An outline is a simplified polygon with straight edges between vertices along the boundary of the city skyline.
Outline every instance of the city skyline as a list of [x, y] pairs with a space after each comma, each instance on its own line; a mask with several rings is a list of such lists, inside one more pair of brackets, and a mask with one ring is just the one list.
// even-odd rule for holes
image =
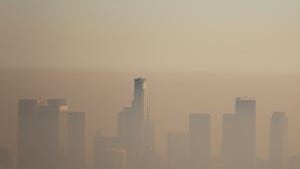
[[[258, 77], [246, 76], [229, 76], [219, 75], [214, 77], [199, 75], [199, 81], [190, 75], [184, 77], [167, 74], [161, 77], [152, 75], [147, 76], [151, 79], [150, 92], [150, 103], [151, 117], [157, 120], [158, 125], [164, 132], [171, 131], [181, 131], [188, 128], [186, 122], [180, 119], [187, 118], [190, 112], [208, 112], [213, 114], [213, 119], [219, 121], [221, 116], [215, 116], [217, 112], [222, 113], [230, 113], [234, 111], [232, 104], [234, 97], [245, 94], [245, 91], [251, 95], [256, 97], [259, 101], [257, 122], [258, 129], [258, 155], [263, 158], [267, 156], [268, 152], [264, 147], [267, 145], [268, 120], [274, 110], [284, 110], [289, 114], [291, 127], [289, 135], [291, 141], [289, 147], [291, 154], [297, 154], [297, 146], [296, 128], [297, 114], [297, 106], [296, 101], [297, 91], [294, 90], [298, 83], [296, 78], [284, 78], [286, 85], [279, 84], [276, 77], [268, 77], [260, 79], [258, 83], [253, 83], [253, 79]], [[59, 75], [41, 74], [42, 75], [22, 73], [25, 77], [17, 81], [23, 83], [30, 84], [30, 88], [24, 86], [21, 88], [9, 83], [3, 83], [2, 90], [9, 92], [15, 92], [17, 97], [7, 97], [6, 106], [2, 104], [2, 107], [8, 110], [2, 114], [7, 121], [11, 121], [9, 125], [4, 122], [2, 124], [10, 127], [1, 128], [4, 131], [12, 131], [7, 133], [11, 133], [9, 137], [11, 143], [14, 143], [14, 111], [15, 101], [19, 98], [29, 97], [33, 94], [37, 96], [43, 95], [58, 98], [65, 95], [69, 102], [75, 106], [76, 110], [86, 110], [90, 113], [87, 118], [88, 122], [88, 132], [97, 130], [100, 127], [105, 135], [113, 135], [117, 130], [114, 126], [115, 112], [119, 111], [119, 107], [123, 107], [125, 103], [130, 103], [133, 89], [129, 91], [130, 79], [136, 75], [116, 75], [104, 76], [101, 73], [96, 76], [89, 76], [83, 72], [82, 74], [74, 75], [70, 72]], [[167, 108], [160, 103], [176, 103], [179, 101], [183, 104], [176, 106], [177, 110], [171, 107]], [[175, 115], [173, 121], [167, 122], [162, 119], [172, 114]], [[108, 77], [118, 77], [118, 79], [110, 79], [106, 82], [99, 80]], [[86, 85], [85, 81], [90, 81], [89, 88], [80, 88], [81, 85]], [[68, 84], [77, 84], [81, 84], [68, 88], [62, 87]], [[160, 90], [159, 85], [166, 86], [169, 84], [179, 84], [174, 86], [164, 87]], [[183, 90], [177, 85], [191, 86]], [[16, 78], [16, 75], [12, 74], [9, 76], [5, 76], [9, 82], [9, 77]], [[162, 134], [158, 131], [158, 139], [162, 140]], [[158, 144], [158, 151], [162, 152], [162, 145]], [[218, 130], [219, 126], [213, 125], [213, 130]], [[63, 80], [59, 76], [71, 77]], [[191, 102], [187, 102], [183, 99], [188, 97]], [[53, 86], [46, 86], [45, 84], [50, 82]], [[104, 111], [99, 110], [99, 103]], [[95, 97], [102, 101], [96, 102]], [[216, 152], [215, 147], [213, 147], [214, 155]], [[259, 93], [262, 89], [266, 93]], [[225, 83], [223, 79], [229, 79]], [[91, 133], [86, 136], [90, 138]], [[82, 103], [82, 99], [87, 100]], [[291, 103], [290, 98], [294, 99]], [[268, 79], [268, 82], [262, 79]], [[204, 93], [206, 98], [202, 97]], [[216, 100], [212, 103], [210, 100]], [[31, 78], [32, 82], [28, 83]], [[250, 84], [254, 87], [247, 86]], [[118, 91], [117, 95], [114, 91]], [[35, 80], [30, 77], [33, 76]]]
[[300, 169], [300, 46], [300, 1], [293, 0], [44, 0], [0, 0], [0, 169]]
[[[24, 99], [19, 101], [19, 128], [20, 132], [19, 141], [19, 148], [26, 148], [31, 151], [19, 150], [19, 157], [18, 168], [25, 168], [35, 160], [24, 159], [24, 155], [36, 159], [38, 153], [28, 146], [46, 145], [42, 140], [37, 138], [41, 136], [40, 134], [36, 135], [32, 129], [37, 128], [43, 133], [46, 134], [44, 138], [51, 136], [55, 144], [51, 145], [52, 149], [51, 152], [56, 153], [58, 158], [64, 157], [58, 154], [71, 153], [67, 161], [72, 162], [73, 157], [77, 163], [78, 162], [76, 166], [85, 166], [85, 134], [80, 134], [85, 132], [84, 113], [78, 112], [68, 112], [68, 105], [64, 99], [47, 99], [40, 98], [36, 99]], [[154, 126], [148, 129], [147, 125], [149, 120], [147, 89], [146, 78], [134, 78], [134, 92], [133, 96], [132, 107], [125, 107], [122, 111], [118, 113], [118, 131], [116, 137], [101, 136], [101, 132], [96, 132], [95, 143], [100, 149], [94, 147], [94, 154], [101, 163], [95, 163], [95, 168], [112, 167], [113, 169], [140, 168], [136, 165], [144, 165], [130, 161], [134, 159], [142, 162], [142, 159], [138, 159], [136, 155], [149, 150], [154, 153], [156, 153], [154, 142], [149, 142], [154, 135]], [[225, 169], [245, 167], [251, 169], [256, 167], [256, 135], [255, 133], [256, 127], [255, 123], [256, 101], [254, 97], [237, 97], [235, 104], [235, 114], [225, 114], [223, 117], [223, 139], [222, 147], [225, 148], [221, 152], [220, 157]], [[184, 133], [169, 133], [167, 141], [167, 159], [166, 166], [180, 167], [187, 166], [194, 168], [210, 168], [219, 164], [213, 161], [214, 157], [211, 153], [212, 141], [211, 119], [209, 114], [193, 113], [189, 115], [189, 130]], [[270, 162], [279, 162], [282, 157], [279, 153], [286, 154], [285, 158], [280, 165], [274, 165], [282, 169], [287, 169], [288, 150], [287, 134], [288, 129], [282, 130], [275, 120], [286, 115], [282, 113], [275, 112], [272, 118], [270, 140]], [[157, 164], [156, 167], [160, 166], [160, 161], [155, 160], [160, 156], [148, 154], [147, 158], [151, 157], [151, 162], [144, 159], [147, 164]], [[281, 144], [280, 139], [285, 139], [285, 150], [274, 148]], [[50, 164], [39, 155], [40, 160], [40, 167]], [[49, 158], [57, 162], [57, 166], [51, 161], [53, 168], [59, 167], [59, 159], [53, 159], [48, 153]], [[50, 123], [43, 116], [50, 118], [50, 115], [59, 119], [52, 118], [54, 123]], [[188, 153], [183, 156], [168, 157], [182, 152]], [[28, 123], [29, 121], [36, 119], [43, 119], [47, 121], [43, 122], [39, 120]], [[37, 140], [36, 144], [26, 141], [29, 139]], [[223, 159], [223, 157], [233, 157], [234, 161]], [[105, 163], [116, 158], [120, 160], [109, 163]], [[52, 114], [51, 111], [58, 111], [59, 115]], [[106, 155], [108, 159], [101, 162]], [[147, 132], [153, 133], [149, 137]], [[28, 134], [36, 137], [27, 137]], [[275, 128], [280, 129], [279, 134]], [[46, 148], [43, 152], [49, 152]], [[57, 128], [58, 125], [64, 128]], [[42, 149], [37, 147], [37, 151]], [[183, 157], [185, 161], [181, 161]], [[200, 160], [192, 160], [198, 158]], [[281, 134], [281, 131], [286, 131]]]

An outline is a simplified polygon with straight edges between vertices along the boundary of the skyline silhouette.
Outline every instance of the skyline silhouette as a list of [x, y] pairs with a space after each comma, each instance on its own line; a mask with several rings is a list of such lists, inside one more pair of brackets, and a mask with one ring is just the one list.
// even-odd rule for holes
[[292, 0], [124, 0], [0, 0], [0, 169], [300, 169], [300, 163], [300, 56], [300, 1]]
[[[135, 78], [134, 83], [133, 98], [131, 106], [124, 108], [121, 112], [117, 113], [117, 135], [111, 137], [102, 135], [100, 131], [94, 134], [95, 135], [93, 164], [92, 168], [135, 169], [146, 167], [150, 169], [155, 168], [181, 168], [185, 167], [192, 168], [218, 168], [227, 169], [242, 168], [252, 169], [256, 168], [260, 169], [264, 166], [275, 166], [279, 169], [287, 169], [288, 163], [288, 136], [287, 119], [284, 112], [274, 112], [271, 120], [269, 160], [259, 165], [257, 161], [256, 148], [256, 99], [249, 97], [237, 97], [235, 104], [235, 114], [223, 114], [223, 121], [222, 148], [220, 155], [217, 159], [212, 154], [213, 135], [211, 113], [193, 113], [189, 114], [189, 130], [182, 133], [167, 132], [167, 160], [162, 160], [162, 154], [158, 153], [155, 147], [155, 131], [160, 129], [155, 128], [155, 119], [150, 119], [151, 113], [148, 108], [148, 97], [147, 82], [145, 78]], [[64, 167], [81, 168], [86, 168], [87, 166], [85, 154], [86, 150], [85, 121], [85, 113], [69, 111], [69, 106], [65, 99], [47, 99], [40, 98], [36, 99], [25, 99], [19, 100], [19, 115], [18, 119], [19, 132], [18, 169], [43, 168], [47, 168], [51, 169]], [[286, 118], [283, 122], [282, 118]]]
[[[298, 118], [293, 112], [297, 113], [297, 108], [296, 100], [297, 92], [289, 89], [295, 89], [293, 86], [298, 84], [296, 78], [291, 79], [285, 78], [286, 85], [291, 87], [285, 88], [280, 84], [274, 82], [278, 81], [267, 77], [268, 83], [262, 79], [255, 86], [253, 82], [253, 77], [245, 76], [240, 76], [238, 80], [233, 81], [234, 76], [216, 76], [212, 79], [204, 76], [200, 76], [201, 81], [190, 80], [192, 76], [178, 77], [169, 75], [160, 77], [149, 75], [150, 81], [149, 87], [151, 118], [156, 120], [156, 126], [160, 128], [156, 133], [156, 148], [165, 160], [166, 145], [165, 147], [166, 134], [170, 131], [187, 131], [188, 115], [191, 112], [206, 112], [212, 114], [212, 128], [213, 132], [212, 149], [213, 156], [218, 155], [221, 148], [218, 143], [220, 142], [218, 138], [221, 135], [218, 128], [221, 124], [220, 115], [216, 116], [216, 112], [234, 112], [232, 104], [235, 97], [246, 91], [253, 93], [252, 96], [257, 96], [259, 101], [257, 123], [258, 130], [257, 145], [258, 156], [263, 159], [268, 158], [268, 150], [264, 153], [264, 147], [268, 148], [268, 140], [263, 137], [268, 137], [269, 127], [269, 120], [272, 116], [267, 116], [271, 111], [278, 110], [287, 110], [291, 126], [289, 132], [289, 140], [290, 157], [298, 154], [297, 147], [298, 141], [294, 134], [297, 129], [296, 123]], [[40, 94], [52, 96], [67, 96], [69, 104], [76, 110], [84, 111], [89, 114], [86, 118], [87, 122], [86, 132], [87, 142], [87, 159], [89, 164], [91, 164], [92, 152], [92, 141], [96, 130], [101, 129], [104, 135], [114, 135], [117, 131], [115, 118], [117, 119], [116, 114], [125, 103], [130, 103], [130, 97], [133, 92], [130, 79], [134, 75], [118, 76], [114, 75], [104, 76], [100, 73], [90, 77], [85, 74], [82, 77], [81, 74], [73, 75], [72, 71], [68, 74], [45, 74], [38, 76], [34, 74], [23, 73], [24, 78], [19, 78], [19, 83], [31, 84], [29, 88], [24, 86], [21, 88], [17, 88], [12, 84], [8, 86], [3, 90], [8, 83], [3, 83], [2, 90], [20, 95], [16, 97], [8, 97], [1, 103], [1, 107], [7, 111], [3, 112], [2, 117], [3, 121], [1, 130], [5, 132], [1, 139], [2, 145], [8, 147], [14, 160], [15, 158], [15, 122], [14, 117], [16, 101], [26, 95], [29, 97], [34, 93], [39, 96]], [[168, 84], [186, 85], [191, 87], [181, 91]], [[160, 103], [178, 103], [180, 100], [180, 106], [165, 107]], [[89, 81], [88, 88], [82, 88], [84, 81]], [[111, 77], [106, 83], [99, 79]], [[167, 120], [165, 119], [172, 114], [173, 120]], [[226, 85], [224, 79], [232, 80]], [[259, 94], [262, 89], [266, 92], [264, 95]], [[190, 98], [188, 103], [182, 98]], [[59, 76], [67, 77], [67, 79], [62, 80]], [[2, 76], [6, 77], [16, 78], [16, 76]], [[82, 84], [73, 87], [71, 84]], [[205, 94], [205, 98], [197, 97]], [[229, 86], [236, 87], [233, 91]], [[71, 88], [65, 88], [69, 83]], [[247, 85], [253, 84], [253, 89]], [[51, 82], [51, 86], [45, 84]], [[105, 84], [109, 84], [109, 88], [105, 86]], [[119, 91], [116, 95], [113, 91]], [[237, 84], [242, 85], [239, 89]], [[114, 76], [119, 78], [113, 80]], [[170, 77], [173, 79], [168, 79], [164, 77]], [[291, 102], [289, 98], [295, 99]], [[96, 98], [102, 101], [93, 100]], [[252, 92], [257, 90], [257, 94]], [[209, 88], [207, 84], [211, 84]], [[110, 107], [114, 109], [106, 109]], [[77, 81], [75, 77], [79, 78]]]

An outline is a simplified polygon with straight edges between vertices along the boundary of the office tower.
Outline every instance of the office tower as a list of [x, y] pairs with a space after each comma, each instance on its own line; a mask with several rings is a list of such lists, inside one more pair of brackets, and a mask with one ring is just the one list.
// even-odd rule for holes
[[186, 169], [190, 168], [190, 138], [188, 134], [186, 133], [169, 133], [167, 139], [167, 161], [168, 169]]
[[155, 146], [154, 141], [154, 124], [149, 118], [147, 98], [147, 87], [145, 78], [135, 78], [134, 81], [134, 89], [132, 105], [129, 107], [125, 107], [122, 111], [118, 113], [118, 136], [120, 140], [121, 145], [126, 149], [127, 153], [127, 161], [128, 169], [137, 169], [141, 168], [142, 163], [144, 154], [149, 151], [153, 151]]
[[154, 122], [153, 120], [148, 120], [148, 119], [144, 121], [143, 132], [143, 149], [146, 150], [152, 150], [152, 152], [155, 148], [155, 143]]
[[146, 79], [144, 78], [138, 78], [134, 79], [134, 98], [132, 103], [132, 107], [137, 114], [137, 118], [141, 121], [147, 118], [148, 114], [147, 95], [147, 88]]
[[148, 117], [147, 96], [147, 90], [146, 79], [144, 78], [137, 78], [135, 79], [134, 80], [134, 98], [132, 102], [131, 110], [133, 111], [131, 115], [129, 116], [129, 120], [131, 123], [131, 127], [129, 133], [131, 133], [129, 139], [131, 139], [131, 141], [128, 146], [128, 151], [130, 160], [129, 163], [129, 166], [131, 161], [133, 162], [132, 167], [133, 169], [137, 169], [141, 167], [139, 163], [141, 162], [141, 158], [143, 154], [143, 153], [147, 147], [145, 147], [146, 145], [144, 136], [149, 136], [150, 133], [143, 133], [146, 131], [146, 127], [148, 127]]
[[[127, 147], [134, 138], [136, 141], [140, 141], [137, 139], [140, 139], [143, 149], [155, 149], [155, 140], [154, 127], [154, 123], [151, 119], [146, 119], [142, 121], [142, 126], [138, 128], [136, 124], [135, 117], [134, 118], [135, 115], [131, 107], [125, 107], [122, 111], [118, 113], [118, 119], [117, 124], [118, 122], [117, 131], [118, 135], [120, 139], [121, 144], [125, 147]], [[137, 129], [141, 132], [140, 138], [136, 137], [138, 136]]]
[[237, 138], [239, 137], [237, 136], [240, 132], [240, 128], [238, 127], [239, 125], [235, 114], [224, 114], [223, 117], [223, 133], [222, 156], [224, 167], [224, 169], [238, 169], [240, 165], [241, 166], [240, 162], [241, 154], [239, 151], [241, 148], [241, 144], [239, 144]]
[[288, 121], [285, 113], [283, 112], [274, 112], [272, 116], [271, 122], [270, 135], [269, 151], [270, 169], [287, 169], [288, 159]]
[[254, 167], [256, 158], [256, 100], [253, 98], [245, 97], [241, 97], [236, 99], [236, 110], [239, 126], [241, 130], [240, 131], [238, 140], [240, 141], [241, 147], [242, 157], [244, 157], [241, 162], [243, 163], [245, 169], [246, 168], [251, 169]]
[[255, 99], [246, 97], [241, 97], [236, 99], [235, 108], [236, 114], [225, 114], [223, 117], [223, 151], [224, 169], [237, 169], [241, 168], [248, 169], [253, 169], [255, 165], [256, 153], [256, 103]]
[[144, 122], [143, 131], [143, 135], [142, 137], [143, 139], [141, 163], [141, 167], [144, 169], [157, 169], [161, 168], [161, 161], [160, 157], [155, 150], [155, 142], [154, 123], [152, 120], [148, 119], [147, 118]]
[[137, 120], [137, 117], [135, 113], [131, 107], [129, 108], [124, 108], [123, 111], [119, 112], [118, 117], [118, 136], [120, 143], [120, 144], [127, 152], [127, 165], [128, 169], [138, 169], [140, 164], [142, 153], [142, 139], [143, 123]]
[[211, 168], [211, 130], [210, 115], [208, 114], [190, 114], [189, 119], [189, 125], [190, 139], [191, 145], [190, 149], [191, 153], [191, 168], [194, 169], [207, 169]]
[[84, 169], [85, 167], [85, 113], [81, 112], [71, 112], [69, 113], [68, 114], [68, 162], [68, 168], [77, 169]]
[[122, 147], [121, 149], [120, 141], [118, 137], [108, 137], [102, 136], [100, 132], [98, 132], [95, 138], [94, 153], [94, 168], [97, 169], [104, 169], [102, 168], [109, 169], [126, 169], [127, 167], [127, 153]]
[[51, 99], [47, 100], [43, 99], [26, 99], [22, 100], [19, 100], [18, 107], [18, 145], [19, 149], [18, 156], [18, 169], [38, 169], [36, 168], [48, 169], [59, 168], [60, 164], [60, 159], [64, 151], [63, 147], [66, 140], [66, 129], [64, 129], [66, 126], [65, 122], [67, 121], [66, 117], [67, 105], [65, 99]]
[[117, 134], [123, 147], [124, 147], [129, 143], [127, 143], [129, 139], [130, 128], [132, 128], [132, 122], [130, 122], [130, 116], [132, 113], [131, 107], [124, 107], [122, 111], [118, 113], [117, 118]]
[[249, 115], [255, 116], [256, 108], [256, 100], [254, 98], [250, 97], [238, 97], [237, 99], [236, 97], [235, 109], [236, 113], [248, 114]]

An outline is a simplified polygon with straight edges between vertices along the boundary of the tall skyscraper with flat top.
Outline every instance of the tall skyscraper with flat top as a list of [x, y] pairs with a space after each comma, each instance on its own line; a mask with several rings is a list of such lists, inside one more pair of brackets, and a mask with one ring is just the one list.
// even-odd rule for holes
[[19, 100], [18, 107], [18, 151], [18, 169], [50, 169], [59, 168], [60, 162], [60, 158], [64, 151], [63, 147], [66, 140], [65, 134], [64, 132], [67, 130], [62, 128], [66, 127], [66, 117], [67, 105], [64, 99], [26, 99], [22, 100]]
[[236, 126], [240, 128], [239, 138], [237, 139], [240, 141], [241, 149], [240, 148], [242, 158], [241, 161], [244, 165], [244, 168], [249, 169], [250, 169], [254, 168], [256, 157], [256, 101], [254, 98], [248, 97], [240, 97], [236, 99], [236, 110], [238, 121], [238, 126]]
[[288, 121], [285, 113], [283, 112], [274, 112], [271, 121], [270, 136], [269, 151], [270, 169], [287, 169], [288, 161]]
[[72, 112], [68, 113], [68, 163], [69, 163], [68, 168], [77, 169], [81, 169], [85, 168], [85, 113], [83, 112]]
[[237, 137], [236, 135], [240, 133], [238, 126], [239, 125], [236, 116], [236, 114], [224, 114], [223, 117], [223, 137], [222, 142], [223, 140], [222, 149], [222, 157], [224, 165], [224, 169], [238, 169], [239, 164], [239, 158], [241, 158], [239, 150], [241, 145], [238, 142]]
[[191, 156], [191, 165], [192, 169], [207, 169], [211, 168], [211, 136], [210, 115], [208, 114], [190, 114], [189, 119], [189, 126], [190, 138], [191, 146], [190, 144]]
[[141, 77], [134, 79], [134, 97], [133, 101], [132, 106], [137, 114], [138, 119], [141, 120], [141, 121], [146, 119], [148, 115], [147, 91], [147, 87], [146, 80], [145, 78], [139, 78]]
[[236, 99], [235, 106], [235, 114], [224, 114], [223, 119], [223, 152], [224, 168], [227, 169], [241, 169], [239, 168], [248, 169], [252, 169], [255, 167], [256, 153], [256, 101], [254, 98], [244, 97], [240, 97]]
[[254, 98], [250, 97], [239, 97], [237, 98], [236, 99], [235, 108], [235, 112], [238, 113], [243, 114], [247, 114], [253, 116], [255, 116], [256, 108], [256, 100]]

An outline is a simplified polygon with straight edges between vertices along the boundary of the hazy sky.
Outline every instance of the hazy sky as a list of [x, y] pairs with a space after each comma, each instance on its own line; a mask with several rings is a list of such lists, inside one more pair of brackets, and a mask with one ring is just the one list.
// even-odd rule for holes
[[300, 1], [296, 0], [153, 0], [60, 0], [0, 0], [0, 66], [8, 68], [62, 68], [97, 69], [111, 71], [206, 71], [218, 72], [223, 71], [235, 72], [272, 73], [300, 73]]

